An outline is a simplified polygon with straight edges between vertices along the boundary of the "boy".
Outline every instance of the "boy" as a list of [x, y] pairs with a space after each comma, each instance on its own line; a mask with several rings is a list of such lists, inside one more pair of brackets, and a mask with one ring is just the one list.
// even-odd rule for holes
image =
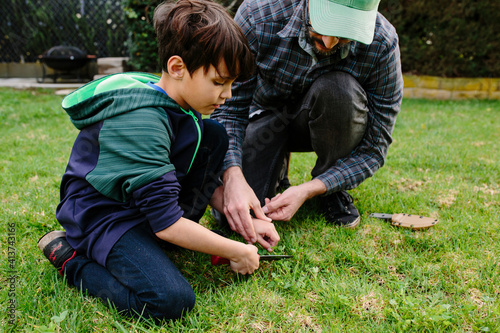
[[[209, 115], [231, 96], [231, 85], [235, 80], [247, 77], [253, 71], [253, 59], [242, 32], [222, 6], [208, 1], [182, 0], [176, 3], [163, 3], [155, 10], [154, 21], [159, 47], [159, 58], [162, 69], [162, 78], [143, 73], [127, 73], [108, 76], [92, 82], [67, 96], [61, 103], [75, 126], [81, 130], [75, 142], [61, 186], [61, 200], [55, 216], [67, 232], [53, 231], [43, 236], [37, 245], [71, 285], [111, 303], [119, 310], [129, 314], [171, 319], [178, 318], [194, 306], [195, 297], [191, 287], [161, 248], [158, 239], [189, 249], [228, 258], [232, 269], [242, 274], [250, 274], [260, 265], [256, 246], [227, 239], [197, 224], [209, 202], [215, 209], [222, 211], [223, 199], [218, 180], [228, 141], [224, 128], [212, 120], [202, 119], [200, 114]], [[272, 223], [255, 219], [259, 243], [269, 250], [280, 240]]]

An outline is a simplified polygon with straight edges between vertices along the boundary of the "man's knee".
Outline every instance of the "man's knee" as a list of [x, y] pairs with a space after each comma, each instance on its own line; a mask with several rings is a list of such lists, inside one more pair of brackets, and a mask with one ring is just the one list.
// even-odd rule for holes
[[316, 98], [325, 98], [339, 102], [343, 102], [350, 105], [354, 100], [359, 99], [366, 103], [366, 93], [355, 77], [348, 73], [339, 71], [334, 71], [322, 75], [315, 80], [310, 89], [310, 91], [316, 95]]
[[368, 109], [366, 93], [354, 77], [348, 73], [340, 72], [330, 72], [319, 77], [311, 87], [304, 101], [304, 108], [308, 113], [302, 113], [300, 121], [307, 124], [310, 135], [312, 148], [330, 167], [339, 158], [346, 156], [359, 144], [365, 132], [368, 120]]
[[364, 132], [366, 125], [368, 114], [368, 105], [366, 93], [357, 80], [351, 75], [347, 73], [338, 71], [324, 74], [318, 78], [310, 88], [310, 93], [314, 96], [311, 100], [310, 111], [310, 119], [319, 119], [329, 124], [334, 124], [346, 130], [346, 134]]

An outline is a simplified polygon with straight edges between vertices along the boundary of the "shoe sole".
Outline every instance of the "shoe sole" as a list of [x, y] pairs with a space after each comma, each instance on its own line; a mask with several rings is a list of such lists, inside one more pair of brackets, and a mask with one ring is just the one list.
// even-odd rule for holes
[[57, 238], [64, 237], [66, 237], [66, 232], [62, 231], [52, 231], [45, 234], [45, 235], [41, 237], [38, 243], [38, 247], [42, 252], [48, 244], [52, 241]]
[[345, 225], [341, 225], [340, 227], [347, 229], [353, 229], [357, 227], [360, 223], [360, 217], [357, 218], [357, 219], [350, 223]]

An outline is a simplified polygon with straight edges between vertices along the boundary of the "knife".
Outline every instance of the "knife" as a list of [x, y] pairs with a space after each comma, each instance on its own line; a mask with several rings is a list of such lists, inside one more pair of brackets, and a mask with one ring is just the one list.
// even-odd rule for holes
[[[279, 260], [293, 257], [290, 255], [260, 255], [260, 261], [270, 261]], [[214, 265], [218, 265], [229, 264], [231, 260], [218, 256], [212, 255], [211, 258], [211, 264]]]
[[435, 225], [439, 222], [438, 220], [433, 218], [416, 215], [408, 214], [391, 214], [377, 213], [373, 213], [368, 216], [370, 217], [377, 218], [386, 220], [390, 220], [392, 225], [414, 230], [421, 230], [429, 228]]

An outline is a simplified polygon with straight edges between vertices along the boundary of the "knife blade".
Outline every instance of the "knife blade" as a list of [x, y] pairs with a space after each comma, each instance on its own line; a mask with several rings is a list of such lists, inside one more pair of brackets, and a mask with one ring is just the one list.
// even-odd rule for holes
[[[271, 261], [284, 259], [293, 257], [290, 255], [260, 255], [259, 261]], [[211, 264], [214, 265], [219, 265], [228, 264], [230, 263], [229, 259], [218, 256], [212, 255], [211, 258]]]
[[436, 219], [419, 215], [405, 214], [401, 213], [397, 214], [373, 213], [368, 216], [370, 217], [377, 218], [386, 220], [390, 220], [392, 225], [401, 227], [413, 230], [421, 230], [429, 228], [440, 222]]

